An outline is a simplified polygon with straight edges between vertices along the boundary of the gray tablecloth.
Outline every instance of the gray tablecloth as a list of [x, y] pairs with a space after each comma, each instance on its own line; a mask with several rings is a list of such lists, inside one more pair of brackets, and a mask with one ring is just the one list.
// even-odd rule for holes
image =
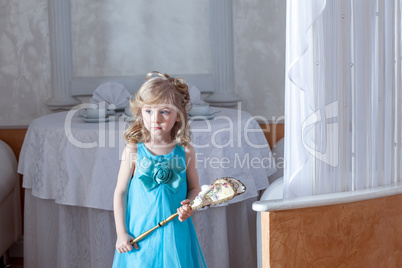
[[[57, 204], [80, 206], [108, 210], [113, 210], [112, 199], [120, 163], [121, 154], [125, 144], [123, 133], [128, 124], [120, 117], [111, 115], [108, 123], [86, 123], [78, 116], [79, 112], [71, 111], [52, 114], [36, 119], [31, 123], [27, 132], [21, 152], [18, 170], [24, 176], [23, 187], [32, 189], [32, 196], [44, 199], [54, 199]], [[200, 180], [200, 185], [211, 184], [216, 178], [231, 176], [241, 180], [247, 187], [246, 193], [237, 197], [227, 204], [244, 200], [258, 195], [258, 191], [264, 189], [268, 186], [267, 177], [277, 170], [271, 152], [264, 135], [257, 122], [247, 112], [226, 108], [218, 108], [214, 118], [209, 120], [191, 119], [192, 143], [197, 153], [197, 168]]]

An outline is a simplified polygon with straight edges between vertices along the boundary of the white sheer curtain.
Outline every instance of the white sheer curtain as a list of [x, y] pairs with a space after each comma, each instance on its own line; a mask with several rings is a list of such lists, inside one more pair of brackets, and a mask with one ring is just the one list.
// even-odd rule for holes
[[286, 53], [286, 94], [285, 153], [286, 165], [284, 173], [284, 198], [288, 199], [296, 197], [345, 191], [351, 191], [396, 183], [402, 181], [402, 117], [401, 45], [401, 0], [307, 0], [287, 0]]

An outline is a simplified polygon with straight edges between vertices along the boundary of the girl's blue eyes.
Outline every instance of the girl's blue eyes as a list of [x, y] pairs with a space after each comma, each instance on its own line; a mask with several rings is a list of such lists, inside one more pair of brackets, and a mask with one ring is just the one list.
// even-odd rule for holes
[[[169, 114], [169, 111], [167, 110], [163, 110], [159, 113], [164, 114]], [[152, 112], [152, 110], [146, 110], [146, 113], [151, 114]]]

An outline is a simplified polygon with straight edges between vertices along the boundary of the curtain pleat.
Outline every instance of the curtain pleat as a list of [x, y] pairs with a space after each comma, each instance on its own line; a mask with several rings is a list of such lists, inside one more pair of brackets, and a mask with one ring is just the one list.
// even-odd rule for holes
[[286, 165], [284, 175], [284, 199], [296, 197], [345, 191], [353, 191], [401, 182], [402, 167], [401, 78], [401, 0], [341, 0], [333, 1], [313, 0], [309, 1], [287, 0], [286, 59], [285, 151]]

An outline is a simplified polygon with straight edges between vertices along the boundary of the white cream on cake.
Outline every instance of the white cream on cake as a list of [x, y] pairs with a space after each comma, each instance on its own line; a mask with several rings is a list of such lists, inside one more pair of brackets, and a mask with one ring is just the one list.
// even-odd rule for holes
[[191, 206], [193, 209], [194, 210], [199, 209], [203, 204], [203, 198], [208, 191], [210, 190], [212, 185], [202, 185], [201, 187], [201, 191], [196, 197], [193, 201], [191, 205]]
[[213, 187], [213, 191], [208, 192], [207, 195], [212, 201], [213, 202], [217, 202], [224, 199], [231, 197], [234, 197], [236, 194], [233, 188], [226, 180], [220, 179], [215, 182]]
[[191, 203], [190, 205], [193, 210], [198, 210], [203, 207], [211, 205], [216, 205], [227, 201], [231, 199], [237, 195], [244, 193], [246, 189], [244, 185], [239, 181], [233, 178], [229, 177], [225, 177], [220, 179], [215, 180], [214, 184], [208, 185], [202, 185], [201, 191], [197, 196]]

